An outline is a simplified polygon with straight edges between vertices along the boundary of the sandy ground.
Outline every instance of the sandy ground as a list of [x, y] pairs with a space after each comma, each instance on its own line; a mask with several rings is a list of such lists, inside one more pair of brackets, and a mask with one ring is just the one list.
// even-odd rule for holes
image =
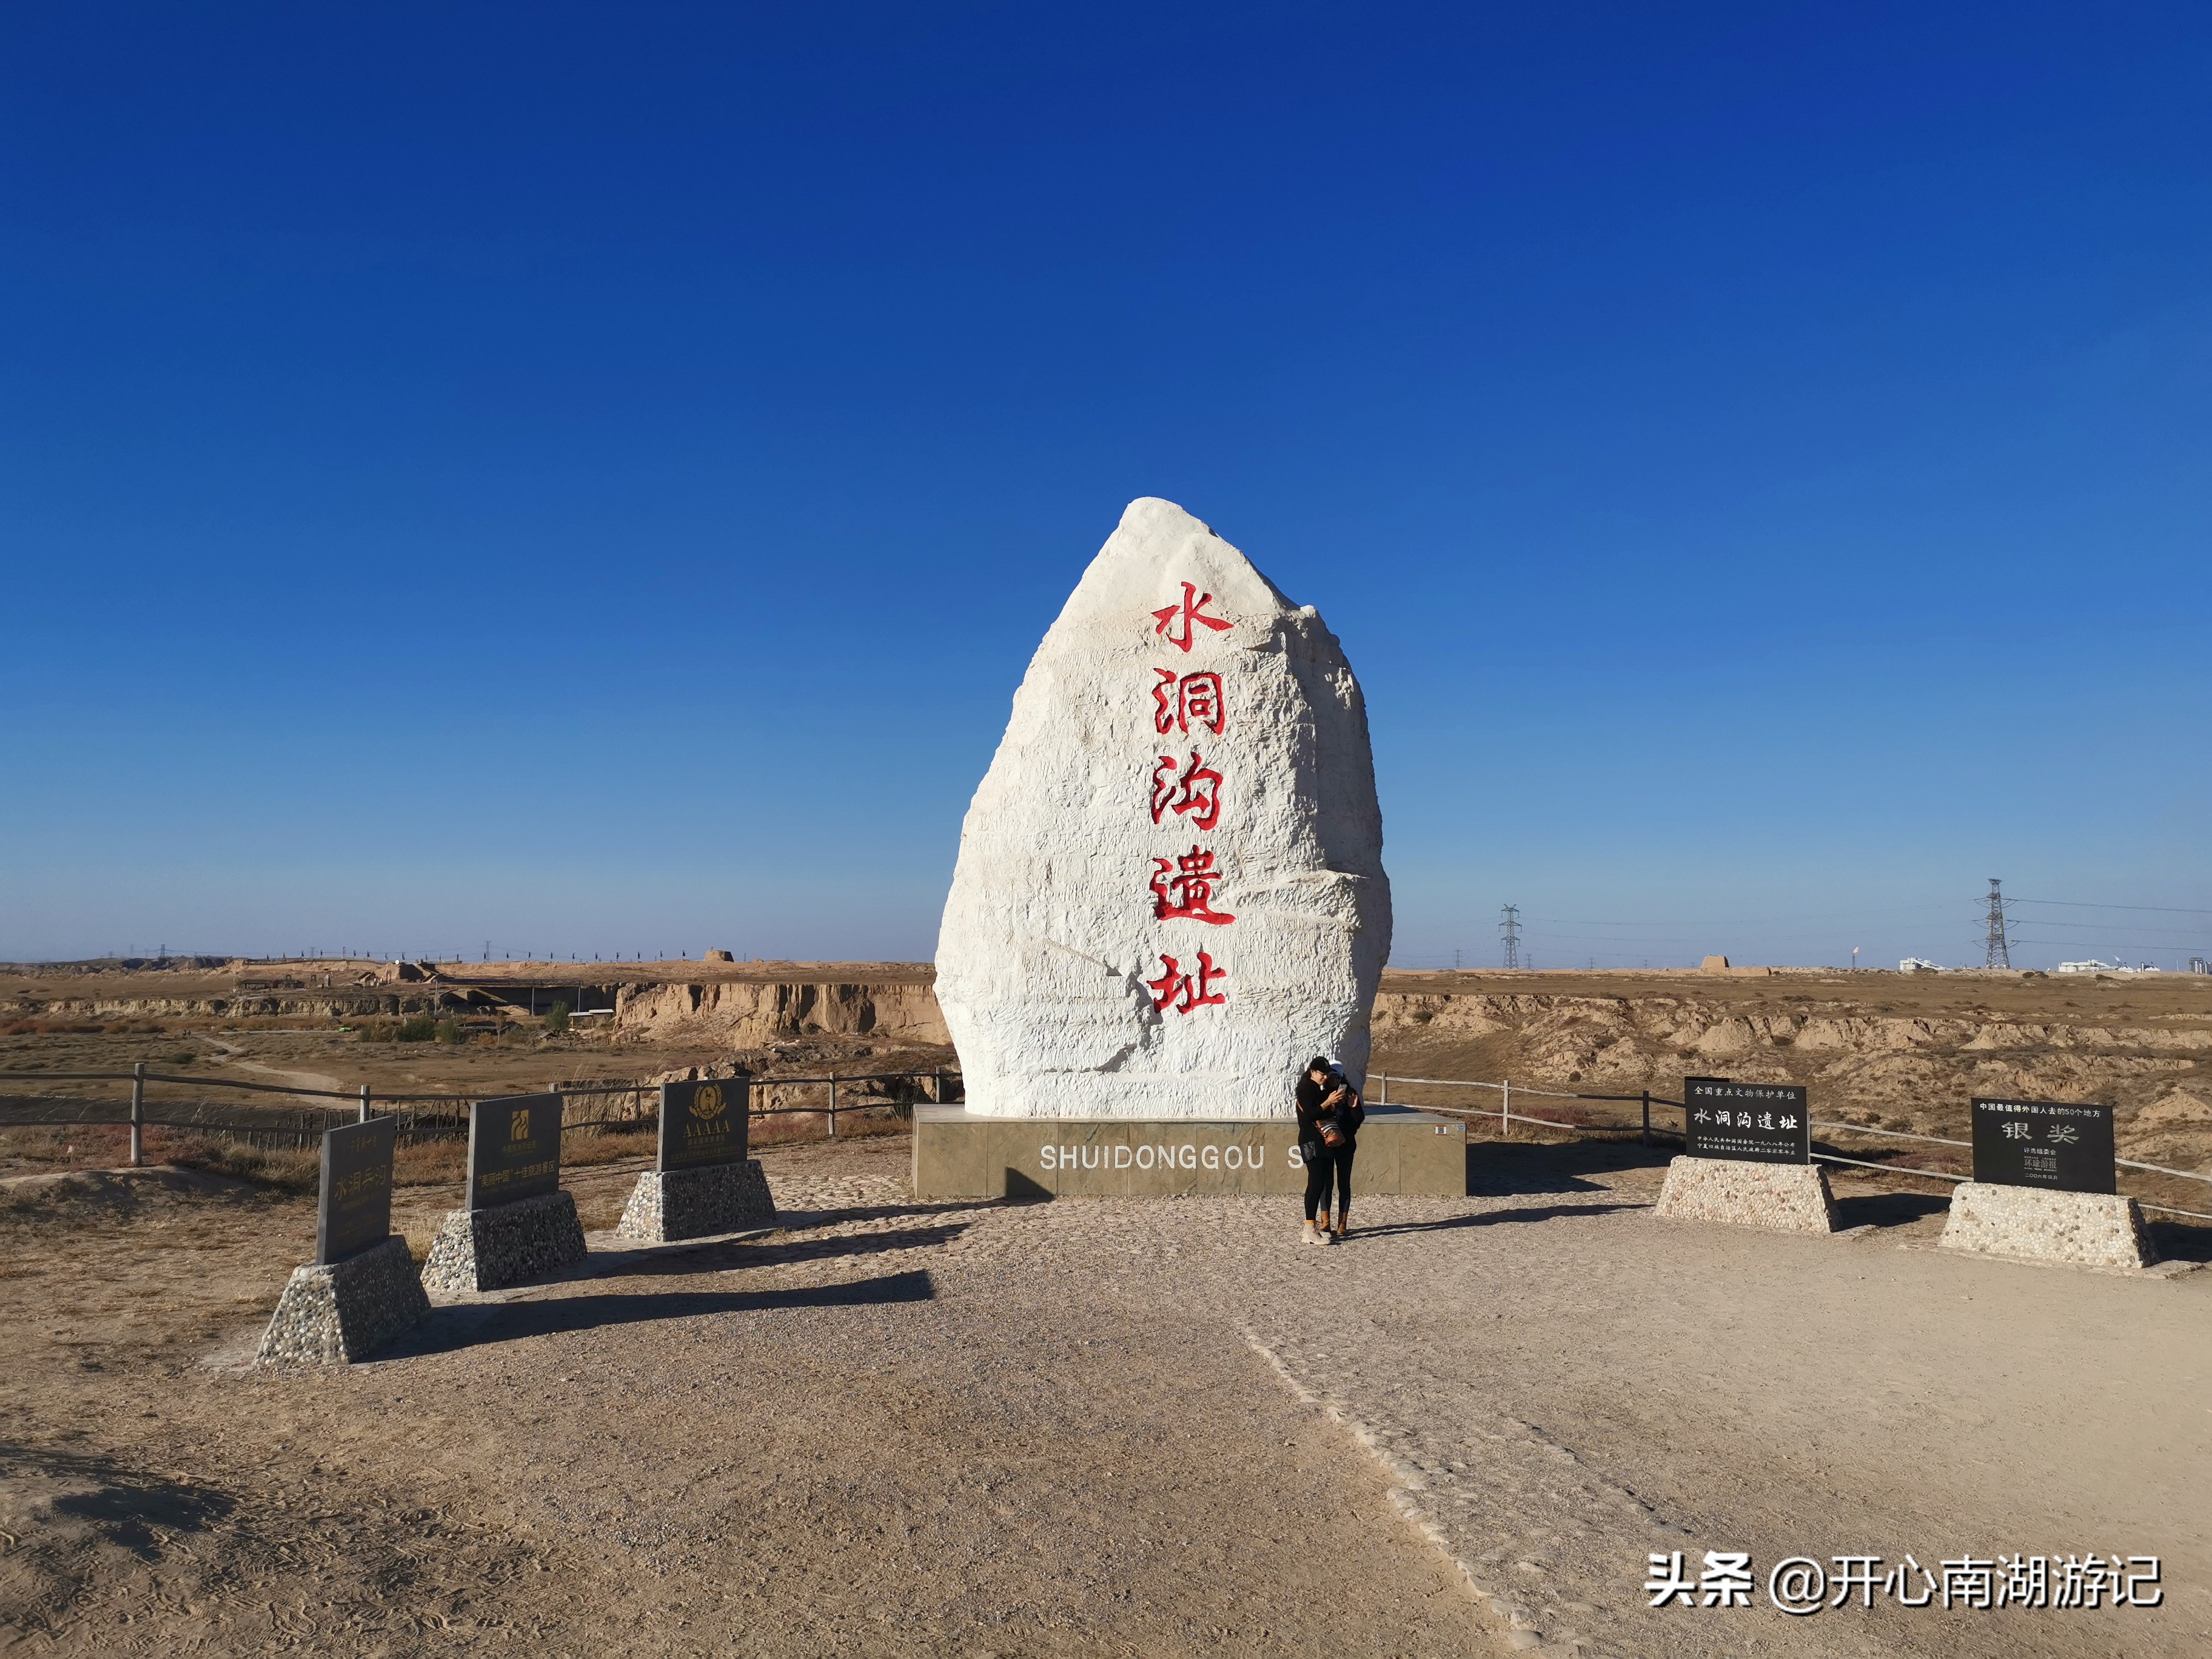
[[[1658, 1158], [1629, 1146], [1479, 1147], [1480, 1196], [1362, 1202], [1344, 1248], [1300, 1246], [1290, 1206], [1265, 1200], [1089, 1200], [921, 1208], [904, 1198], [902, 1141], [769, 1152], [785, 1230], [757, 1240], [599, 1255], [578, 1279], [446, 1308], [385, 1358], [338, 1373], [254, 1373], [239, 1365], [313, 1231], [307, 1203], [196, 1176], [15, 1188], [0, 1209], [0, 1305], [10, 1338], [0, 1382], [0, 1613], [11, 1652], [816, 1654], [2200, 1654], [2212, 1645], [2212, 1272], [2160, 1282], [1964, 1260], [1918, 1250], [1940, 1220], [1934, 1202], [1838, 1184], [1856, 1239], [1799, 1239], [1657, 1222]], [[1641, 1590], [1649, 1553], [1748, 1551], [1759, 1575], [1784, 1555], [2160, 1554], [2166, 1607], [2035, 1613], [1841, 1608], [1794, 1620], [1767, 1607], [1649, 1610]], [[573, 1177], [587, 1227], [611, 1221], [631, 1172], [606, 1166]], [[398, 1221], [420, 1247], [447, 1194], [414, 1188]]]

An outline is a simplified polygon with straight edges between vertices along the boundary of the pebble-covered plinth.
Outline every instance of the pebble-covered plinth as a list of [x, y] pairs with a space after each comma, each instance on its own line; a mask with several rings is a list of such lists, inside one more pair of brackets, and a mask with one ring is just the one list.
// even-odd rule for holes
[[1943, 1249], [2022, 1260], [2107, 1268], [2143, 1268], [2159, 1261], [2149, 1243], [2137, 1201], [2123, 1196], [1967, 1182], [1955, 1189], [1940, 1245]]
[[720, 1165], [642, 1173], [615, 1231], [617, 1237], [647, 1242], [671, 1242], [774, 1225], [775, 1207], [759, 1159], [749, 1159]]
[[422, 1274], [422, 1287], [434, 1295], [496, 1290], [544, 1277], [586, 1260], [587, 1249], [573, 1196], [565, 1190], [494, 1207], [450, 1212], [435, 1236]]
[[1825, 1170], [1812, 1164], [1772, 1164], [1735, 1160], [1678, 1156], [1671, 1160], [1655, 1213], [1661, 1217], [1801, 1233], [1832, 1233], [1836, 1229], [1834, 1205]]
[[429, 1304], [404, 1238], [397, 1235], [335, 1265], [297, 1267], [284, 1291], [257, 1354], [257, 1363], [344, 1364], [361, 1360], [398, 1337], [429, 1312]]

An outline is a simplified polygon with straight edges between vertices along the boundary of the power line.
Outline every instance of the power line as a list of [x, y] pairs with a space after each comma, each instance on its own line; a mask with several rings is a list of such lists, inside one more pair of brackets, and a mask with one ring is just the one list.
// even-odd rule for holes
[[[1699, 919], [1694, 921], [1607, 919], [1527, 918], [1529, 921], [1550, 926], [1661, 928], [1680, 927], [1694, 929], [1729, 927], [1766, 927], [1778, 920], [1772, 913], [1763, 916], [1729, 919]], [[1924, 904], [1870, 908], [1856, 907], [1828, 913], [1844, 921], [1855, 921], [1876, 917], [1923, 915], [1948, 908], [1947, 902]]]
[[2148, 953], [2166, 953], [2180, 957], [2188, 948], [2169, 941], [2155, 943], [2104, 940], [2089, 942], [2087, 945], [2079, 940], [2052, 940], [2027, 936], [2015, 936], [2013, 942], [2024, 945], [2045, 945], [2064, 951], [2075, 951], [2099, 945], [2106, 949]]
[[1987, 898], [1987, 930], [1984, 967], [2010, 969], [2009, 951], [2003, 899], [2002, 896], [2000, 878], [1991, 878], [1989, 881], [1990, 890]]
[[2087, 908], [2212, 916], [2212, 909], [2203, 909], [2181, 907], [2159, 907], [2106, 904], [2085, 902], [2057, 901], [2022, 898], [2013, 898], [2007, 901], [2010, 904], [2030, 904], [2059, 906], [2069, 908]]
[[[2073, 931], [2085, 931], [2097, 933], [2112, 932], [2112, 924], [2069, 923], [2051, 919], [2032, 918], [2024, 921], [2022, 925], [2038, 927], [2053, 927]], [[2164, 933], [2176, 938], [2191, 939], [2203, 938], [2208, 930], [2203, 926], [2170, 929], [2153, 927], [2144, 928], [2136, 924], [2122, 924], [2136, 930]]]

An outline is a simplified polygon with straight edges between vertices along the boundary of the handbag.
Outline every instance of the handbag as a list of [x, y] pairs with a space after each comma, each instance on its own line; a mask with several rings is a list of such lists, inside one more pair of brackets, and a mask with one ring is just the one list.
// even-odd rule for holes
[[1322, 1143], [1328, 1151], [1333, 1152], [1340, 1149], [1346, 1144], [1349, 1138], [1333, 1119], [1320, 1125]]
[[1302, 1163], [1309, 1167], [1322, 1162], [1324, 1155], [1323, 1144], [1320, 1139], [1309, 1139], [1299, 1142], [1298, 1152]]

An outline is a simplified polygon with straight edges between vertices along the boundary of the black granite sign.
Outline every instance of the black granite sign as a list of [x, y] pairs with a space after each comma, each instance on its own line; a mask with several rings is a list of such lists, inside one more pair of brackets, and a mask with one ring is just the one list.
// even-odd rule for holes
[[1689, 1078], [1685, 1080], [1686, 1153], [1695, 1157], [1775, 1164], [1808, 1164], [1810, 1161], [1810, 1137], [1807, 1090], [1802, 1086], [1740, 1082], [1718, 1078]]
[[397, 1119], [387, 1115], [331, 1129], [323, 1135], [315, 1266], [343, 1261], [389, 1237]]
[[1973, 1179], [1978, 1182], [2111, 1194], [2117, 1193], [2113, 1112], [2111, 1106], [1975, 1097], [1972, 1100]]
[[658, 1167], [663, 1171], [742, 1162], [749, 1156], [750, 1076], [741, 1073], [733, 1079], [664, 1084], [661, 1089]]
[[562, 1098], [556, 1093], [483, 1100], [472, 1111], [465, 1208], [479, 1210], [555, 1193], [559, 1186]]

